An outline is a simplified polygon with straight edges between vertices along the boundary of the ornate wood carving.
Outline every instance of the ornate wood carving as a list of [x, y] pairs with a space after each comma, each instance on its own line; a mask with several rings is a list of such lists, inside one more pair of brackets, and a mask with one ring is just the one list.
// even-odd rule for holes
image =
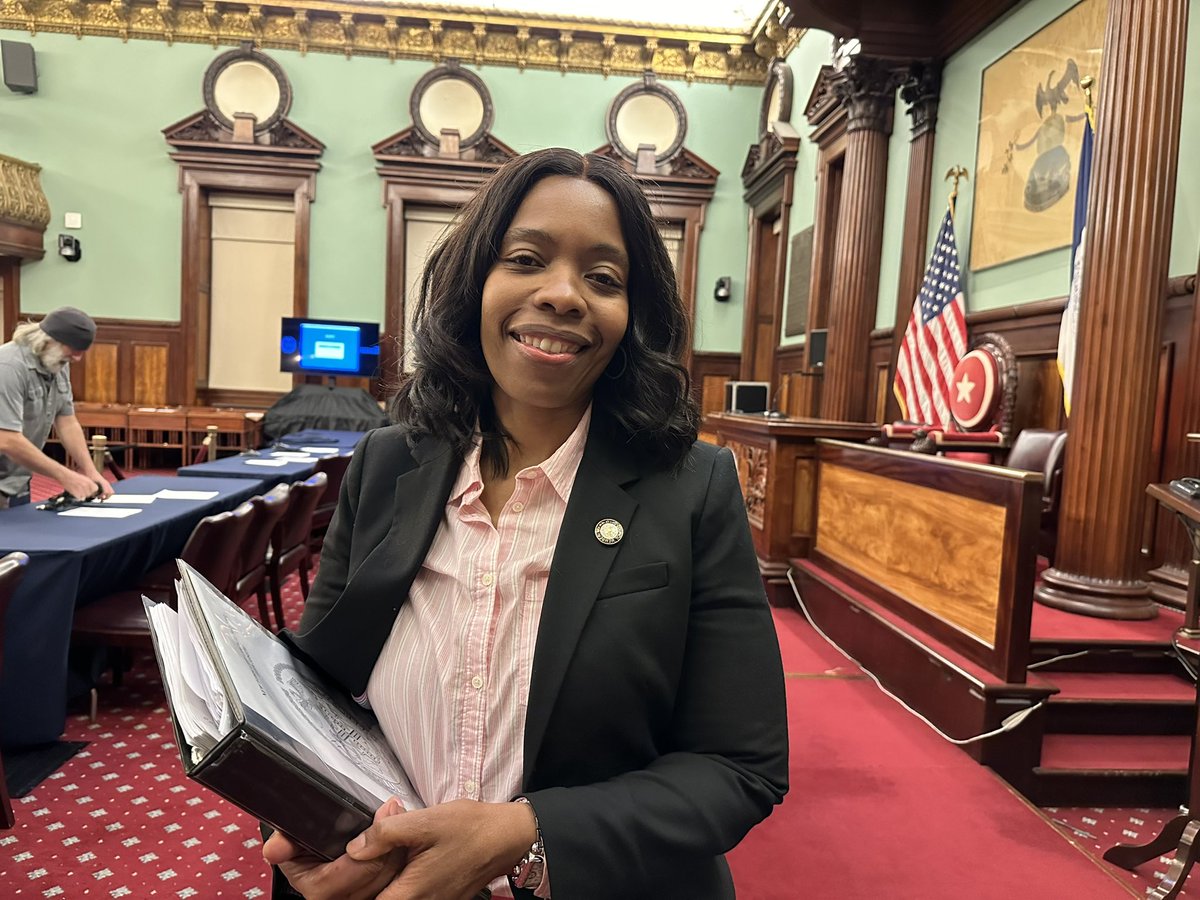
[[1086, 614], [1117, 618], [1147, 618], [1156, 615], [1143, 577], [1139, 551], [1158, 379], [1163, 290], [1166, 284], [1179, 148], [1188, 0], [1111, 0], [1100, 83], [1110, 87], [1101, 94], [1096, 151], [1088, 210], [1089, 229], [1083, 276], [1077, 369], [1106, 375], [1077, 381], [1069, 424], [1056, 566], [1045, 572], [1037, 597], [1042, 603]]
[[782, 27], [779, 13], [764, 17], [748, 32], [619, 23], [592, 16], [579, 18], [531, 17], [481, 9], [392, 8], [385, 4], [299, 0], [278, 4], [229, 4], [207, 0], [77, 0], [63, 3], [20, 0], [0, 5], [0, 28], [85, 35], [217, 45], [249, 43], [256, 47], [357, 56], [432, 60], [435, 65], [453, 57], [481, 65], [636, 76], [649, 69], [659, 77], [703, 82], [762, 86], [771, 59], [788, 56], [804, 30]]
[[731, 440], [727, 445], [734, 454], [748, 518], [753, 526], [763, 528], [769, 457], [768, 448], [743, 443]]
[[[932, 63], [914, 64], [901, 88], [901, 96], [908, 105], [908, 113], [912, 119], [910, 152], [902, 246], [891, 359], [888, 363], [890, 383], [901, 341], [923, 279], [927, 249], [927, 228], [933, 179], [932, 174], [937, 112], [940, 88], [940, 66]], [[886, 390], [885, 421], [893, 421], [900, 416], [899, 406], [891, 390]]]
[[259, 157], [288, 157], [317, 159], [323, 152], [325, 145], [287, 119], [280, 119], [269, 127], [254, 134], [254, 143], [234, 143], [232, 129], [225, 127], [209, 110], [202, 110], [163, 130], [168, 143], [182, 152], [219, 150], [228, 154], [236, 153]]
[[861, 421], [866, 415], [868, 335], [873, 326], [878, 293], [880, 252], [882, 248], [888, 143], [895, 86], [895, 71], [888, 65], [859, 56], [846, 65], [835, 87], [847, 108], [846, 146], [836, 236], [834, 240], [833, 278], [829, 296], [827, 353], [822, 398], [822, 416], [847, 421]]
[[50, 208], [40, 183], [40, 166], [0, 154], [0, 256], [13, 256], [29, 259], [40, 259], [44, 256], [43, 236], [50, 219]]

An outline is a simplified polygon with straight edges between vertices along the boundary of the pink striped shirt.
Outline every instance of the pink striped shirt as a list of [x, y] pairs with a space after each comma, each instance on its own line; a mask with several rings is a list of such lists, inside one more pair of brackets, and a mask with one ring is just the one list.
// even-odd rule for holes
[[[465, 459], [446, 505], [446, 515], [375, 666], [368, 685], [367, 698], [419, 797], [427, 806], [463, 798], [488, 802], [507, 802], [522, 790], [523, 746], [530, 677], [541, 612], [556, 542], [585, 446], [591, 414], [589, 409], [563, 445], [546, 461], [516, 474], [514, 491], [494, 525], [481, 499], [483, 486], [478, 445]], [[506, 881], [500, 878], [490, 886], [496, 896], [512, 896]], [[548, 878], [544, 878], [537, 896], [548, 896]]]

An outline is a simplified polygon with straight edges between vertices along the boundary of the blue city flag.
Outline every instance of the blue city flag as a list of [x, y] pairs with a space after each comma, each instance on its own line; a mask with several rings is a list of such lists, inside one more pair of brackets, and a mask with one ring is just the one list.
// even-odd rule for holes
[[1084, 131], [1081, 143], [1075, 201], [1071, 251], [1071, 278], [1067, 305], [1062, 316], [1057, 356], [1057, 363], [1063, 386], [1064, 407], [1066, 415], [1070, 416], [1072, 391], [1074, 380], [1076, 350], [1082, 282], [1084, 251], [1086, 240], [1086, 221], [1092, 162], [1094, 134], [1091, 110], [1084, 118]]

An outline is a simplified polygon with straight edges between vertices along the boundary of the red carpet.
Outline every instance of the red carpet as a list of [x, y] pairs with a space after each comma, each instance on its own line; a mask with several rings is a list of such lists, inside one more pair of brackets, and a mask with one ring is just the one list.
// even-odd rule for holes
[[[1036, 900], [1067, 897], [1120, 898], [1133, 892], [1077, 848], [1001, 780], [905, 712], [866, 679], [789, 677], [787, 684], [791, 741], [791, 790], [783, 805], [730, 855], [740, 900], [791, 900], [826, 897], [901, 900], [968, 898], [975, 900]], [[823, 661], [816, 637], [796, 611], [775, 611], [787, 672]], [[806, 655], [794, 656], [795, 644], [807, 645]]]

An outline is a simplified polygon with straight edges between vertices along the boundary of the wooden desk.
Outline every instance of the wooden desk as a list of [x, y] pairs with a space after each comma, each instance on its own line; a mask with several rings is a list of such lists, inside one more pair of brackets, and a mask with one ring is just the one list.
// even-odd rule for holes
[[185, 465], [191, 464], [207, 436], [209, 426], [216, 427], [216, 446], [209, 447], [208, 460], [215, 460], [222, 455], [226, 456], [257, 448], [260, 443], [261, 413], [248, 410], [210, 407], [188, 407], [186, 411], [186, 430]]
[[[1158, 885], [1145, 895], [1152, 900], [1167, 900], [1178, 895], [1194, 863], [1200, 854], [1200, 775], [1197, 771], [1197, 756], [1200, 749], [1200, 709], [1190, 752], [1188, 784], [1188, 800], [1186, 810], [1168, 822], [1158, 836], [1145, 845], [1117, 844], [1104, 853], [1104, 859], [1114, 864], [1131, 870], [1143, 863], [1174, 850], [1175, 856]], [[1197, 604], [1200, 593], [1200, 502], [1178, 495], [1165, 484], [1151, 484], [1146, 488], [1149, 495], [1180, 518], [1188, 532], [1193, 548], [1192, 560], [1188, 570], [1187, 604], [1181, 638], [1193, 644], [1178, 644], [1180, 656], [1186, 656], [1193, 668], [1200, 664], [1200, 647], [1195, 643], [1200, 636], [1197, 626]]]
[[823, 438], [864, 441], [879, 434], [878, 425], [804, 418], [772, 419], [759, 415], [719, 413], [706, 416], [703, 431], [716, 436], [717, 442], [734, 453], [761, 574], [772, 605], [791, 606], [795, 604], [786, 575], [792, 557], [806, 557], [812, 547], [816, 527], [817, 440]]

